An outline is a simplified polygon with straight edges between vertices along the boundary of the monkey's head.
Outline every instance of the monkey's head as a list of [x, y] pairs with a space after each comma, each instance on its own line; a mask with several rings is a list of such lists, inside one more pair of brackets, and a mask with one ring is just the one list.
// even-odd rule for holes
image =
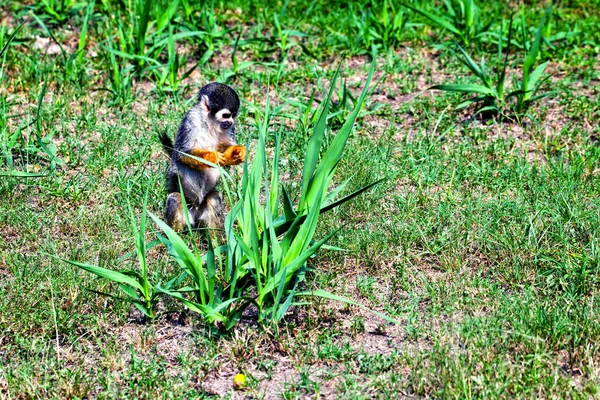
[[235, 119], [238, 114], [240, 106], [240, 101], [238, 96], [232, 88], [223, 84], [214, 82], [208, 84], [201, 88], [198, 97], [203, 112], [209, 121], [217, 125], [224, 131], [230, 130], [234, 125]]

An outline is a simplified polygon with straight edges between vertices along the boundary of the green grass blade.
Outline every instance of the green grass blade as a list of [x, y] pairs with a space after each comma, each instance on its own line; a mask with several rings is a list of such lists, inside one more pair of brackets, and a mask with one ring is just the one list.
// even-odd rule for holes
[[31, 173], [22, 171], [18, 171], [14, 170], [13, 171], [5, 172], [0, 172], [0, 176], [11, 177], [23, 177], [27, 178], [38, 177], [43, 177], [47, 176], [47, 174], [37, 173]]
[[340, 228], [330, 233], [322, 239], [313, 243], [313, 244], [301, 253], [284, 265], [288, 270], [288, 275], [295, 273], [298, 268], [302, 267], [305, 262], [317, 251], [321, 248], [321, 246], [327, 242], [331, 237], [341, 230]]
[[284, 185], [282, 185], [283, 207], [286, 220], [290, 220], [290, 221], [295, 219], [297, 214], [296, 213], [293, 206], [292, 202], [289, 196], [289, 194]]
[[307, 249], [295, 258], [287, 265], [283, 265], [279, 272], [266, 282], [263, 289], [264, 292], [269, 293], [275, 289], [280, 283], [281, 279], [287, 279], [294, 275], [315, 252], [334, 235], [339, 231], [339, 229], [332, 232], [322, 239], [314, 243]]
[[470, 99], [466, 100], [459, 104], [454, 107], [454, 110], [460, 110], [465, 108], [474, 103], [475, 103], [486, 100], [493, 100], [493, 97], [489, 96], [485, 95], [487, 96], [477, 96]]
[[150, 7], [152, 3], [151, 0], [138, 0], [138, 6], [142, 5], [141, 6], [141, 10], [138, 9], [137, 11], [141, 11], [138, 21], [136, 42], [137, 46], [137, 55], [143, 55], [145, 52], [145, 46], [146, 32], [147, 32], [150, 14]]
[[294, 259], [306, 249], [312, 238], [316, 229], [317, 222], [320, 214], [319, 204], [320, 200], [317, 196], [317, 201], [315, 201], [312, 208], [308, 212], [306, 219], [299, 228], [298, 232], [291, 242], [289, 248], [283, 258], [282, 267], [286, 266]]
[[[215, 310], [212, 306], [198, 303], [190, 300], [183, 296], [180, 292], [166, 289], [166, 288], [157, 285], [156, 290], [161, 293], [168, 295], [177, 300], [186, 306], [186, 307], [202, 316], [207, 319], [209, 323], [214, 321], [218, 321], [224, 323], [226, 322], [226, 318], [221, 314]], [[238, 299], [230, 299], [229, 303], [233, 302]]]
[[275, 133], [275, 142], [274, 157], [272, 163], [272, 172], [270, 188], [269, 201], [269, 206], [267, 208], [270, 214], [270, 219], [277, 216], [278, 203], [279, 173], [280, 146], [280, 135], [277, 133]]
[[[552, 8], [550, 5], [545, 11], [539, 26], [538, 27], [534, 40], [531, 45], [528, 53], [524, 61], [523, 66], [523, 72], [522, 89], [525, 93], [528, 91], [530, 86], [529, 83], [530, 79], [529, 78], [531, 70], [537, 59], [539, 53], [543, 30], [547, 19], [551, 16], [552, 12]], [[525, 94], [525, 98], [528, 98], [527, 94]]]
[[[357, 196], [366, 191], [372, 187], [386, 179], [387, 178], [382, 178], [348, 195], [343, 198], [332, 203], [320, 209], [320, 214], [322, 214], [333, 209]], [[294, 223], [298, 224], [303, 222], [306, 217], [306, 214], [292, 220], [288, 220], [284, 222], [280, 225], [276, 226], [276, 234], [280, 235], [286, 232]]]
[[435, 85], [429, 88], [429, 91], [433, 89], [446, 91], [466, 93], [478, 93], [492, 96], [496, 94], [495, 90], [482, 85], [476, 84], [443, 84], [441, 85]]
[[338, 163], [342, 156], [347, 141], [353, 129], [355, 121], [365, 101], [373, 75], [377, 58], [375, 53], [370, 67], [366, 81], [362, 91], [351, 114], [349, 115], [341, 128], [334, 138], [318, 166], [308, 189], [308, 194], [304, 200], [304, 207], [301, 205], [298, 210], [303, 212], [308, 204], [320, 204], [322, 197], [315, 203], [315, 196], [324, 196]]
[[338, 301], [355, 306], [359, 307], [391, 323], [398, 324], [399, 322], [388, 316], [382, 313], [372, 310], [365, 306], [361, 304], [344, 297], [332, 294], [332, 293], [322, 290], [317, 290], [313, 291], [308, 291], [295, 294], [297, 297], [308, 296], [313, 296], [320, 297], [325, 299]]
[[41, 116], [44, 97], [47, 91], [47, 80], [44, 80], [44, 82], [41, 90], [38, 96], [37, 106], [36, 111], [36, 118], [37, 134], [40, 135], [42, 130], [42, 125]]
[[77, 58], [78, 56], [78, 64], [82, 64], [83, 60], [85, 45], [87, 38], [88, 28], [89, 22], [94, 11], [95, 4], [95, 0], [93, 0], [88, 4], [81, 27], [81, 31], [79, 36], [78, 53]]
[[337, 79], [341, 66], [340, 62], [331, 80], [331, 84], [330, 89], [326, 97], [321, 103], [319, 116], [308, 144], [304, 161], [303, 175], [301, 196], [299, 209], [304, 211], [306, 196], [317, 165], [320, 154], [320, 150], [324, 136], [326, 131], [327, 119], [329, 112], [329, 107], [332, 95], [336, 85]]
[[114, 282], [119, 283], [126, 284], [142, 292], [143, 292], [143, 288], [141, 284], [135, 279], [128, 275], [115, 271], [100, 267], [59, 258], [61, 260], [65, 262], [78, 267], [96, 275]]
[[101, 46], [103, 47], [104, 49], [114, 54], [124, 58], [125, 59], [135, 60], [140, 61], [146, 61], [152, 63], [153, 63], [157, 66], [162, 66], [162, 64], [158, 61], [150, 57], [144, 55], [132, 54], [127, 53], [123, 51], [117, 50], [110, 47]]
[[[507, 45], [506, 52], [502, 69], [498, 72], [497, 86], [498, 98], [503, 100], [504, 89], [506, 77], [506, 72], [508, 64], [508, 58], [510, 51], [513, 29], [513, 19], [511, 18], [509, 23], [509, 27], [507, 39]], [[503, 40], [502, 29], [501, 25], [501, 31], [498, 40], [498, 50], [499, 60], [502, 52], [502, 44]]]
[[37, 15], [33, 14], [32, 15], [33, 17], [40, 26], [45, 33], [56, 43], [61, 51], [61, 54], [66, 61], [67, 58], [66, 53], [62, 45], [56, 38], [52, 32], [46, 25]]
[[10, 44], [15, 38], [19, 31], [25, 23], [27, 21], [27, 17], [23, 18], [19, 24], [15, 29], [12, 34], [8, 37], [7, 41], [4, 45], [0, 51], [0, 57], [2, 57], [7, 50]]
[[171, 246], [169, 250], [172, 254], [180, 266], [194, 279], [198, 286], [199, 294], [202, 299], [202, 303], [206, 302], [205, 296], [208, 290], [206, 279], [202, 271], [202, 262], [201, 258], [196, 256], [188, 247], [178, 234], [163, 221], [152, 213], [148, 212], [150, 216], [166, 235]]
[[545, 70], [548, 64], [548, 62], [544, 62], [535, 68], [533, 72], [530, 75], [527, 88], [526, 87], [527, 92], [532, 92], [537, 85], [537, 84]]
[[167, 9], [162, 13], [160, 15], [157, 19], [156, 28], [156, 32], [159, 33], [163, 31], [169, 24], [175, 15], [179, 6], [179, 0], [172, 0], [169, 5]]
[[208, 245], [208, 249], [206, 255], [206, 272], [208, 291], [208, 303], [213, 304], [216, 273], [215, 254], [211, 238], [209, 233], [207, 230], [206, 237]]
[[462, 32], [456, 27], [451, 23], [444, 18], [424, 10], [418, 8], [403, 2], [400, 2], [401, 5], [412, 10], [417, 13], [428, 19], [441, 27], [448, 30], [458, 36], [462, 38]]
[[478, 77], [488, 86], [487, 78], [486, 74], [484, 70], [479, 68], [477, 64], [461, 46], [458, 46], [458, 48], [461, 53], [463, 57], [461, 58], [459, 57], [464, 64]]

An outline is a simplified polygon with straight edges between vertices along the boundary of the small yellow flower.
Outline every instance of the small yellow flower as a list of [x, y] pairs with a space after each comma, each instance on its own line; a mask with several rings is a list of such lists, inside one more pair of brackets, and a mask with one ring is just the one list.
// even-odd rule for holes
[[236, 390], [240, 390], [244, 388], [246, 385], [246, 379], [245, 375], [240, 373], [240, 374], [235, 375], [233, 379], [233, 385]]

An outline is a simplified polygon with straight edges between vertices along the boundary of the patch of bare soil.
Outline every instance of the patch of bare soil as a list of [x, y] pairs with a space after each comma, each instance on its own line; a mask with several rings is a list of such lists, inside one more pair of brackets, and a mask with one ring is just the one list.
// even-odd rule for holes
[[[295, 387], [302, 377], [318, 384], [319, 398], [330, 399], [337, 398], [339, 387], [348, 371], [339, 362], [320, 358], [317, 354], [319, 347], [318, 341], [334, 324], [336, 333], [333, 342], [343, 347], [347, 342], [355, 354], [390, 356], [393, 352], [412, 354], [431, 347], [427, 341], [415, 341], [408, 338], [402, 321], [395, 325], [387, 322], [365, 310], [328, 301], [325, 305], [328, 316], [317, 325], [307, 326], [305, 322], [309, 310], [303, 309], [293, 311], [291, 317], [298, 325], [279, 339], [259, 330], [254, 323], [245, 321], [236, 328], [231, 337], [220, 339], [217, 344], [218, 352], [212, 360], [208, 360], [206, 369], [193, 379], [191, 384], [211, 395], [236, 399], [253, 398], [278, 398], [283, 391]], [[75, 349], [75, 344], [61, 342], [59, 352], [61, 358], [74, 365], [82, 365], [91, 371], [99, 369], [119, 372], [130, 363], [132, 348], [136, 358], [150, 360], [158, 357], [166, 362], [169, 375], [178, 376], [181, 372], [181, 365], [177, 358], [183, 353], [203, 358], [203, 349], [199, 348], [193, 337], [194, 331], [201, 328], [195, 325], [195, 317], [176, 314], [163, 318], [153, 325], [149, 334], [145, 325], [139, 323], [139, 312], [131, 312], [131, 322], [123, 326], [116, 326], [110, 322], [99, 328], [106, 336], [116, 338], [109, 346], [117, 346], [106, 351], [97, 339], [89, 338], [84, 329]], [[240, 392], [233, 388], [233, 377], [239, 373], [245, 373], [249, 386]], [[393, 368], [393, 373], [400, 373], [406, 380], [412, 371], [401, 366]], [[350, 372], [367, 387], [370, 378], [361, 375], [358, 371]], [[363, 322], [362, 328], [358, 332], [352, 324], [359, 316]], [[312, 397], [314, 393], [301, 391], [303, 397]], [[353, 291], [354, 284], [348, 284], [347, 289]], [[87, 349], [84, 356], [81, 352], [82, 347]], [[302, 340], [296, 344], [297, 336]]]

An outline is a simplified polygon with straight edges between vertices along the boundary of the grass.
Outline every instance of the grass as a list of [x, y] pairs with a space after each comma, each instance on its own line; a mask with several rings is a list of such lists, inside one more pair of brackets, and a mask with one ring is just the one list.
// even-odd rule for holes
[[[530, 103], [519, 124], [499, 118], [475, 119], [476, 109], [455, 110], [462, 94], [426, 90], [435, 85], [478, 82], [453, 52], [460, 33], [445, 30], [426, 16], [390, 1], [363, 1], [325, 6], [318, 2], [232, 2], [226, 10], [220, 2], [196, 4], [182, 0], [173, 14], [170, 2], [96, 2], [93, 7], [72, 1], [6, 2], [0, 7], [0, 50], [8, 43], [22, 16], [29, 16], [0, 59], [0, 398], [201, 398], [219, 396], [231, 398], [358, 398], [431, 397], [454, 398], [591, 398], [599, 396], [599, 222], [598, 77], [599, 16], [583, 11], [600, 5], [595, 2], [555, 3], [530, 69], [547, 62], [545, 86], [556, 94]], [[225, 79], [245, 99], [239, 119], [238, 141], [257, 147], [259, 118], [269, 100], [273, 116], [266, 140], [267, 164], [274, 160], [275, 130], [280, 136], [279, 182], [289, 191], [293, 204], [299, 204], [306, 147], [317, 119], [313, 114], [329, 89], [329, 79], [342, 62], [323, 147], [328, 147], [356, 103], [367, 76], [374, 46], [378, 52], [373, 83], [332, 181], [332, 189], [350, 178], [340, 197], [382, 178], [387, 179], [352, 201], [321, 216], [313, 238], [318, 241], [342, 226], [327, 244], [347, 251], [321, 250], [311, 259], [302, 290], [325, 289], [401, 321], [395, 326], [354, 305], [315, 299], [307, 306], [290, 308], [277, 330], [261, 327], [252, 313], [245, 314], [230, 334], [217, 335], [198, 317], [167, 297], [158, 302], [159, 317], [151, 323], [132, 305], [96, 293], [120, 294], [119, 287], [57, 260], [55, 256], [119, 271], [138, 269], [137, 257], [120, 258], [135, 249], [131, 221], [140, 222], [144, 208], [160, 217], [166, 195], [162, 182], [167, 163], [155, 135], [165, 127], [172, 136], [202, 83]], [[523, 60], [536, 36], [547, 3], [501, 10], [484, 2], [474, 2], [490, 27], [466, 31], [465, 50], [473, 60], [507, 60], [506, 87], [521, 87]], [[146, 250], [147, 276], [151, 282], [167, 282], [178, 269], [167, 249], [158, 246]], [[507, 35], [509, 18], [514, 18], [512, 52], [497, 51], [498, 34]], [[442, 16], [445, 4], [416, 1], [413, 6]], [[232, 378], [243, 372], [249, 385], [242, 393], [233, 390]], [[148, 243], [160, 229], [148, 218], [143, 235]], [[203, 233], [183, 237], [188, 245], [203, 243]], [[145, 6], [149, 24], [138, 25]], [[230, 171], [239, 180], [242, 167]]]

